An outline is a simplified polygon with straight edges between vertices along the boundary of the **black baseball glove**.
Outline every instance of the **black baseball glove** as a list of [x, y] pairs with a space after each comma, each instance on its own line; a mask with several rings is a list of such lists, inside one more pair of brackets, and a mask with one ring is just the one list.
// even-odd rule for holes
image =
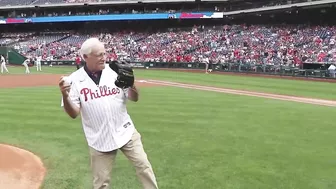
[[123, 61], [114, 61], [108, 65], [113, 70], [118, 74], [117, 80], [115, 81], [115, 85], [118, 87], [123, 89], [131, 87], [134, 85], [134, 79], [133, 70], [129, 64], [127, 62]]

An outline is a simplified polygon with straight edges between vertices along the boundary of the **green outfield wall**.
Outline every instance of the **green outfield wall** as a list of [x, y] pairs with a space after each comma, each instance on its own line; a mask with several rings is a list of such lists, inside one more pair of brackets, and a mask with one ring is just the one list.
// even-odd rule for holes
[[6, 58], [7, 62], [11, 64], [18, 65], [22, 64], [27, 58], [19, 53], [13, 48], [12, 47], [8, 47], [0, 46], [0, 54], [4, 56]]

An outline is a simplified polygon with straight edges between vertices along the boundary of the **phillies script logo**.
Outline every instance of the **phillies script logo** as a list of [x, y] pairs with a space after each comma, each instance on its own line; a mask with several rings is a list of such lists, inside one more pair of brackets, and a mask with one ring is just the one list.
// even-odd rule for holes
[[85, 100], [85, 102], [88, 101], [89, 98], [91, 98], [91, 100], [107, 96], [115, 95], [120, 93], [120, 89], [118, 88], [114, 88], [110, 89], [110, 87], [108, 87], [104, 85], [105, 86], [100, 86], [98, 90], [92, 91], [91, 89], [85, 88], [81, 89], [80, 94], [84, 94]]

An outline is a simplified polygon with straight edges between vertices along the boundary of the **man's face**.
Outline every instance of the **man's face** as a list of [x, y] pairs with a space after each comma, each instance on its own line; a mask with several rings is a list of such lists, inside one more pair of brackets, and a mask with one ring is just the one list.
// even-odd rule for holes
[[106, 57], [106, 53], [104, 45], [105, 44], [99, 43], [92, 48], [92, 52], [85, 58], [85, 60], [88, 65], [92, 70], [97, 71], [103, 70], [105, 67]]

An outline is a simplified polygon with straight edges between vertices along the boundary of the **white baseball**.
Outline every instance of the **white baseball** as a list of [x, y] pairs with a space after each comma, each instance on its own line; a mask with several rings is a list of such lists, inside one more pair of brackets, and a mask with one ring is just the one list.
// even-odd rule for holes
[[61, 79], [64, 81], [65, 85], [71, 85], [72, 82], [71, 81], [69, 77], [67, 76], [65, 76]]

